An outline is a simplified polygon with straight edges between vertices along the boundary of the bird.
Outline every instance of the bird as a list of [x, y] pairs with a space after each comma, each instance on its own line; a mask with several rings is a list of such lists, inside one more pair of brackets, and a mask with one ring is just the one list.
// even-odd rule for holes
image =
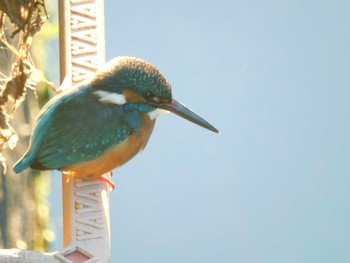
[[28, 168], [39, 170], [58, 170], [69, 174], [75, 178], [91, 180], [99, 179], [103, 181], [103, 175], [123, 165], [145, 148], [153, 130], [157, 117], [163, 113], [172, 112], [215, 133], [220, 133], [216, 128], [197, 114], [173, 98], [171, 85], [160, 70], [150, 63], [142, 59], [128, 56], [122, 56], [113, 59], [107, 63], [90, 78], [84, 82], [53, 97], [41, 110], [34, 124], [28, 148], [24, 154], [12, 168], [17, 175]]

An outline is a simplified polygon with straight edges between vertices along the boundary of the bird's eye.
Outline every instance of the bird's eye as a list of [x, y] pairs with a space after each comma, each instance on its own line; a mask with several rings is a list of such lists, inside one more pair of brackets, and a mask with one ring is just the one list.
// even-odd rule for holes
[[156, 96], [152, 91], [148, 91], [145, 96], [145, 99], [149, 101], [158, 102], [160, 101], [159, 97]]

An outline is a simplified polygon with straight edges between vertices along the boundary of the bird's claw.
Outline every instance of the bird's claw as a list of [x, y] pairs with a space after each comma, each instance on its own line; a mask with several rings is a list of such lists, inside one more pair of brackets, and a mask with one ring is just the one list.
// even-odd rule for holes
[[113, 191], [115, 189], [115, 185], [113, 181], [111, 180], [112, 174], [112, 172], [109, 172], [105, 174], [100, 177], [99, 180], [108, 184], [108, 187], [110, 191]]

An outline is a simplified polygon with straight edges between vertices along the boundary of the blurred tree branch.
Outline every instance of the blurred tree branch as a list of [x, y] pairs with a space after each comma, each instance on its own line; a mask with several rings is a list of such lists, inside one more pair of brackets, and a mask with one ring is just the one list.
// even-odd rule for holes
[[0, 2], [0, 40], [8, 46], [9, 46], [4, 29], [5, 16], [15, 25], [16, 29], [12, 32], [11, 37], [13, 39], [15, 35], [19, 34], [18, 41], [18, 47], [17, 56], [12, 66], [11, 76], [6, 81], [0, 95], [0, 152], [2, 152], [6, 146], [12, 148], [16, 145], [17, 139], [15, 132], [9, 122], [11, 116], [18, 106], [24, 99], [26, 92], [26, 84], [30, 74], [30, 69], [28, 66], [28, 62], [29, 50], [32, 43], [32, 38], [40, 29], [42, 25], [48, 18], [46, 11], [44, 0], [39, 1], [35, 0], [4, 0]]

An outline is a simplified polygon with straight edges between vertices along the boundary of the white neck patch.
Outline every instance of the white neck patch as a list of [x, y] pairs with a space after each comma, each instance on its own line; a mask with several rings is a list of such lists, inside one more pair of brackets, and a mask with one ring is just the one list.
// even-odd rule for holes
[[157, 109], [154, 110], [148, 113], [149, 116], [151, 120], [153, 120], [160, 115], [167, 113], [169, 113], [169, 111], [162, 109], [157, 108]]
[[98, 90], [92, 93], [99, 97], [99, 101], [104, 103], [108, 103], [120, 105], [124, 105], [127, 102], [125, 96], [122, 94], [115, 93], [101, 90]]

